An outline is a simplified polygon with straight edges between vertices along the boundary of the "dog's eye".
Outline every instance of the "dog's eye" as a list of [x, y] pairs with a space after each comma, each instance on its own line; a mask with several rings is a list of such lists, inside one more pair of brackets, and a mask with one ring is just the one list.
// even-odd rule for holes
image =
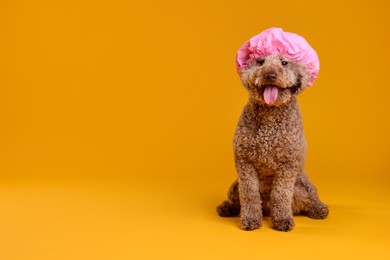
[[262, 60], [257, 60], [257, 64], [261, 66], [262, 65], [264, 64], [264, 59], [260, 59]]
[[289, 63], [286, 61], [282, 61], [282, 65], [285, 66]]

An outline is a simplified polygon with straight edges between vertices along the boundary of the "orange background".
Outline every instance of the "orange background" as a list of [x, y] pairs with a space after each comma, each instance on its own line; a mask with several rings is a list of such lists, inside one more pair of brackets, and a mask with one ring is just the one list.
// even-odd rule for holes
[[[15, 1], [0, 2], [0, 259], [247, 259], [251, 258], [288, 259], [390, 259], [389, 151], [390, 111], [388, 100], [390, 88], [387, 78], [390, 58], [389, 5], [386, 1], [208, 1], [204, 0], [192, 1], [74, 1]], [[215, 212], [215, 206], [225, 199], [228, 187], [235, 178], [232, 148], [232, 138], [236, 123], [247, 98], [235, 70], [235, 51], [250, 37], [269, 27], [278, 27], [302, 35], [319, 54], [321, 65], [320, 75], [313, 87], [308, 88], [299, 98], [309, 147], [306, 169], [319, 190], [320, 196], [331, 208], [330, 218], [321, 222], [297, 216], [295, 230], [288, 234], [271, 230], [270, 219], [266, 218], [262, 229], [252, 232], [240, 231], [237, 218], [221, 219]]]

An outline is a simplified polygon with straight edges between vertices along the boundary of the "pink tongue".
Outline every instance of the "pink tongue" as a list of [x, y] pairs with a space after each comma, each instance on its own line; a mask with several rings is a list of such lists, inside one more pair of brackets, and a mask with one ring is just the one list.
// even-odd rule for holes
[[274, 86], [267, 86], [264, 91], [263, 96], [264, 100], [266, 104], [271, 105], [275, 103], [277, 99], [278, 93], [278, 88]]

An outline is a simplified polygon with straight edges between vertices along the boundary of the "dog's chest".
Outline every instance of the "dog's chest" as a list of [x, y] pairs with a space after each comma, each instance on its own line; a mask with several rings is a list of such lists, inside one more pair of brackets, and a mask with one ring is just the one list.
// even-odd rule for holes
[[263, 156], [271, 153], [272, 154], [280, 152], [283, 152], [283, 148], [286, 149], [289, 147], [294, 145], [294, 134], [295, 130], [286, 128], [286, 126], [279, 123], [276, 123], [271, 125], [267, 124], [260, 124], [255, 132], [255, 136], [254, 141], [256, 145], [256, 150], [258, 150]]
[[253, 148], [256, 149], [255, 153], [257, 154], [255, 162], [256, 167], [260, 168], [273, 170], [277, 166], [281, 164], [289, 164], [294, 163], [297, 159], [302, 158], [305, 151], [306, 142], [305, 141], [302, 129], [297, 125], [286, 122], [275, 121], [273, 124], [259, 124], [258, 128], [253, 139], [254, 143]]
[[289, 168], [303, 167], [306, 150], [306, 144], [299, 109], [295, 99], [285, 106], [268, 108], [269, 107], [258, 107], [250, 104], [245, 107], [237, 127], [234, 139], [235, 156], [237, 161], [245, 160], [254, 164], [260, 171], [266, 175], [270, 175], [275, 172]]

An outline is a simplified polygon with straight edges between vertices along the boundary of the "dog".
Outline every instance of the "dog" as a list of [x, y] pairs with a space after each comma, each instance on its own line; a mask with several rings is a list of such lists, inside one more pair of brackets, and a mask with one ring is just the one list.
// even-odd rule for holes
[[[240, 78], [249, 95], [249, 100], [243, 110], [236, 129], [233, 142], [235, 163], [237, 174], [237, 179], [230, 187], [227, 200], [217, 207], [218, 214], [222, 217], [240, 216], [240, 228], [249, 231], [261, 228], [263, 216], [270, 216], [273, 228], [280, 231], [290, 231], [295, 227], [293, 215], [304, 215], [314, 219], [324, 219], [328, 216], [329, 210], [327, 205], [320, 201], [316, 187], [312, 184], [304, 170], [307, 145], [304, 134], [297, 96], [304, 91], [307, 86], [312, 84], [317, 75], [313, 75], [313, 65], [300, 61], [294, 56], [285, 55], [285, 51], [274, 51], [270, 53], [256, 55], [250, 48], [249, 44], [243, 45], [249, 55], [244, 56], [237, 54], [237, 59], [244, 57], [245, 65], [238, 64]], [[280, 29], [271, 27], [272, 37], [276, 38], [274, 30], [281, 34], [285, 33]], [[254, 43], [258, 45], [260, 40]]]

